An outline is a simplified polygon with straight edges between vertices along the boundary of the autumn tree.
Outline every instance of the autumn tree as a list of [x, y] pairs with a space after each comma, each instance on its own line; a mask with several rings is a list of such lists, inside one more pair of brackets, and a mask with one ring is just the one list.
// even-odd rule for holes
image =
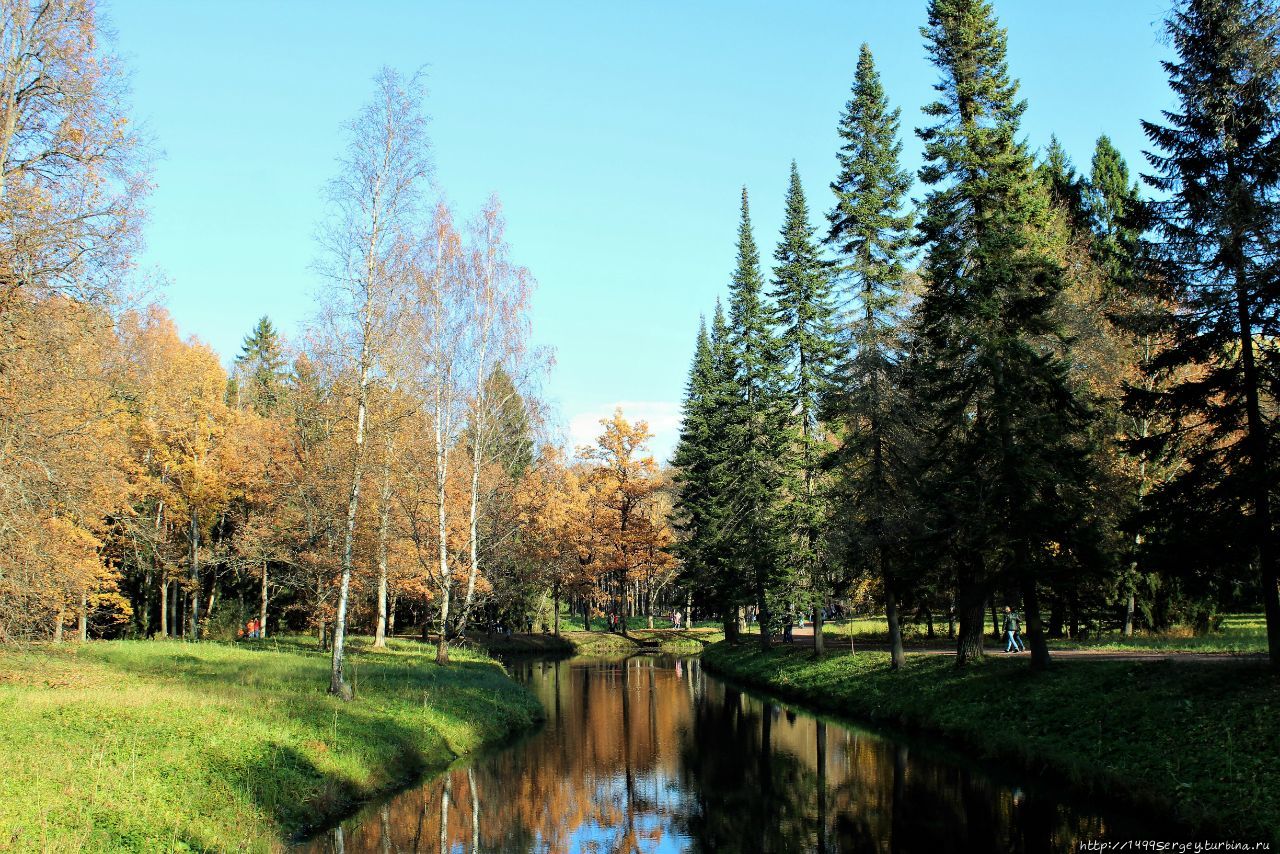
[[628, 422], [619, 407], [610, 418], [599, 421], [603, 429], [594, 446], [580, 449], [579, 456], [592, 466], [586, 475], [595, 483], [593, 523], [602, 580], [613, 600], [612, 608], [623, 634], [627, 631], [628, 585], [670, 564], [669, 547], [673, 538], [665, 519], [653, 511], [663, 484], [653, 457], [644, 453], [652, 436], [645, 421]]
[[367, 419], [370, 388], [379, 379], [387, 352], [396, 338], [403, 309], [411, 289], [411, 231], [431, 170], [422, 104], [422, 84], [418, 76], [407, 81], [388, 68], [376, 75], [374, 97], [347, 127], [348, 145], [338, 173], [328, 187], [330, 215], [320, 235], [324, 258], [321, 267], [328, 284], [326, 323], [333, 355], [352, 386], [352, 433], [340, 582], [334, 626], [330, 692], [347, 700], [352, 692], [343, 675], [344, 644], [360, 491], [365, 472]]

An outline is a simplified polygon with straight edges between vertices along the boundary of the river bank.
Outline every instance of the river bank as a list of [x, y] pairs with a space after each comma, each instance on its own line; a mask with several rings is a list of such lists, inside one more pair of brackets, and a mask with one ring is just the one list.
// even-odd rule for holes
[[467, 636], [469, 642], [494, 655], [583, 655], [590, 656], [623, 655], [647, 652], [657, 652], [676, 655], [697, 655], [708, 645], [723, 639], [723, 633], [713, 629], [696, 628], [683, 630], [669, 629], [631, 629], [626, 635], [604, 631], [563, 631], [559, 634], [505, 634], [472, 633]]
[[807, 648], [779, 648], [763, 653], [756, 645], [718, 643], [706, 649], [701, 660], [708, 670], [829, 713], [867, 719], [941, 735], [981, 757], [1017, 763], [1027, 769], [1065, 779], [1082, 790], [1121, 797], [1136, 804], [1164, 809], [1191, 828], [1222, 838], [1280, 841], [1280, 682], [1262, 666], [1233, 663], [1209, 664], [1091, 660], [1060, 661], [1047, 673], [1031, 673], [1024, 659], [1002, 659], [998, 655], [960, 671], [948, 657], [911, 656], [898, 674], [889, 669], [887, 653], [837, 651], [818, 661]]
[[7, 771], [0, 778], [0, 848], [69, 851], [272, 850], [296, 834], [339, 818], [363, 801], [393, 791], [460, 756], [519, 733], [542, 719], [542, 706], [488, 657], [472, 650], [454, 650], [450, 666], [436, 667], [433, 648], [395, 640], [387, 650], [371, 650], [362, 637], [353, 643], [347, 669], [357, 700], [346, 705], [327, 695], [328, 659], [311, 641], [277, 640], [238, 644], [127, 641], [0, 650], [0, 759]]

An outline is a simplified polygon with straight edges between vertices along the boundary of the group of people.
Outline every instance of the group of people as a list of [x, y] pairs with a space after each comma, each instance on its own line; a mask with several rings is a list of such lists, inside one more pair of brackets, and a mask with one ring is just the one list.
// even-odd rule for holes
[[239, 633], [240, 637], [250, 639], [260, 639], [263, 635], [263, 625], [261, 620], [255, 618], [246, 622], [246, 623]]

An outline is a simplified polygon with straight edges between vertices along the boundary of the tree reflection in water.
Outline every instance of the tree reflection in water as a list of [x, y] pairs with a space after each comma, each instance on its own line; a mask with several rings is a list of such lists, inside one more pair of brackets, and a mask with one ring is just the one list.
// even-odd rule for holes
[[742, 852], [951, 851], [1066, 852], [1080, 839], [1143, 837], [1155, 832], [995, 779], [980, 769], [890, 739], [801, 714], [747, 694], [704, 674], [698, 660], [648, 656], [619, 661], [520, 662], [509, 669], [541, 698], [548, 711], [546, 727], [519, 743], [443, 774], [300, 847], [313, 852], [580, 852]]

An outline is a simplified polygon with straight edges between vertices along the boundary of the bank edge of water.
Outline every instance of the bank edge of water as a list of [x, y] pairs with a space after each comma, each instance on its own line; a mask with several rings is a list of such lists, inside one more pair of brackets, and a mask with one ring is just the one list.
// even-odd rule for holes
[[701, 629], [679, 631], [671, 630], [632, 629], [628, 635], [603, 631], [566, 631], [559, 635], [523, 634], [504, 635], [479, 633], [468, 636], [468, 641], [494, 655], [624, 655], [649, 652], [683, 655], [697, 655], [708, 645], [723, 638], [723, 634], [713, 630]]
[[256, 646], [143, 641], [0, 650], [0, 760], [9, 771], [0, 778], [0, 847], [43, 850], [276, 850], [289, 841], [330, 826], [368, 802], [394, 793], [463, 756], [509, 739], [541, 721], [545, 711], [534, 696], [485, 655], [459, 649], [444, 669], [433, 664], [434, 649], [397, 641], [386, 651], [367, 650], [361, 639], [355, 642], [347, 671], [358, 692], [356, 701], [346, 705], [326, 694], [328, 661], [310, 642], [270, 641]]
[[809, 649], [779, 648], [765, 652], [753, 644], [734, 646], [722, 642], [707, 648], [701, 659], [707, 670], [828, 713], [873, 721], [939, 736], [987, 759], [1012, 763], [1031, 772], [1060, 780], [1086, 793], [1119, 798], [1140, 808], [1165, 810], [1194, 831], [1214, 837], [1280, 843], [1280, 682], [1265, 669], [1163, 662], [1074, 661], [1057, 663], [1048, 673], [1031, 673], [1024, 659], [1002, 660], [996, 657], [959, 671], [948, 657], [910, 656], [902, 672], [890, 670], [888, 653], [833, 653], [818, 661]]

